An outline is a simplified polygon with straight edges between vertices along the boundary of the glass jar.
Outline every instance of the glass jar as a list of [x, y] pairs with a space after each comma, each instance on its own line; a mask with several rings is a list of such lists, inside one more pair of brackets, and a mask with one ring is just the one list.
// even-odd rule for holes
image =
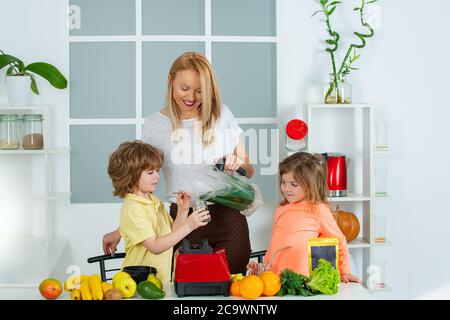
[[23, 138], [22, 145], [23, 149], [28, 150], [39, 150], [43, 149], [44, 143], [43, 139], [43, 135], [42, 114], [27, 114], [23, 116]]
[[351, 85], [345, 81], [345, 76], [343, 75], [339, 76], [337, 80], [337, 89], [336, 86], [335, 77], [333, 73], [329, 73], [330, 81], [325, 85], [324, 90], [324, 102], [327, 104], [350, 104], [352, 95], [351, 89]]
[[15, 114], [9, 114], [7, 115], [2, 115], [0, 118], [0, 149], [5, 150], [14, 150], [19, 149], [20, 145], [20, 121], [19, 115]]

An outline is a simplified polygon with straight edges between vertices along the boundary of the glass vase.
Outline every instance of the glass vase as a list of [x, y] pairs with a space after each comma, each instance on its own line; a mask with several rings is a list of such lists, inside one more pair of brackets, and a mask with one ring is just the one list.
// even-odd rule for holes
[[350, 104], [352, 95], [351, 89], [351, 85], [345, 81], [345, 77], [341, 75], [335, 82], [335, 77], [333, 73], [330, 73], [330, 81], [325, 85], [324, 90], [324, 103], [329, 104]]

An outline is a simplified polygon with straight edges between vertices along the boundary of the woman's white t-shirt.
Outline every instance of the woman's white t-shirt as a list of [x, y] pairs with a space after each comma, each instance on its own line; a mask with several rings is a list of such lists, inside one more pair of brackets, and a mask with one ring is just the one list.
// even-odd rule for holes
[[170, 118], [159, 112], [150, 115], [145, 119], [142, 140], [160, 149], [164, 152], [164, 163], [162, 169], [166, 185], [166, 201], [176, 203], [176, 195], [172, 194], [173, 192], [184, 191], [191, 193], [195, 193], [195, 181], [202, 169], [209, 165], [213, 165], [216, 161], [224, 156], [233, 153], [239, 141], [239, 137], [243, 131], [239, 126], [231, 111], [227, 106], [222, 104], [220, 117], [214, 128], [214, 142], [207, 146], [203, 146], [201, 139], [201, 122], [195, 118], [182, 120], [182, 127], [174, 134]]

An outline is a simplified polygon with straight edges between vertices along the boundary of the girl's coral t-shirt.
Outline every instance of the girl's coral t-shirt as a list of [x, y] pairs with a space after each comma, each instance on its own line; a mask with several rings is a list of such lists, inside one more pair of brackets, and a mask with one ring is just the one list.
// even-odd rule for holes
[[305, 275], [309, 275], [308, 251], [308, 239], [320, 237], [337, 237], [339, 240], [339, 271], [341, 274], [350, 273], [350, 263], [347, 243], [345, 237], [339, 228], [333, 217], [331, 210], [326, 204], [322, 203], [314, 205], [309, 205], [303, 202], [294, 202], [277, 208], [275, 212], [271, 240], [265, 258], [264, 263], [268, 263], [276, 250], [288, 246], [292, 247], [281, 251], [273, 260], [271, 270], [279, 275], [283, 270], [287, 268], [297, 273]]

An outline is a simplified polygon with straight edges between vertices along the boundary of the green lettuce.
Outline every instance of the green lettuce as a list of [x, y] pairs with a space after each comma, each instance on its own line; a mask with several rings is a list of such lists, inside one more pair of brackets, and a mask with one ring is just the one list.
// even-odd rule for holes
[[318, 265], [313, 271], [309, 278], [307, 285], [311, 288], [320, 292], [327, 295], [332, 295], [336, 294], [339, 290], [340, 276], [339, 272], [334, 268], [330, 262], [322, 258], [318, 260]]

